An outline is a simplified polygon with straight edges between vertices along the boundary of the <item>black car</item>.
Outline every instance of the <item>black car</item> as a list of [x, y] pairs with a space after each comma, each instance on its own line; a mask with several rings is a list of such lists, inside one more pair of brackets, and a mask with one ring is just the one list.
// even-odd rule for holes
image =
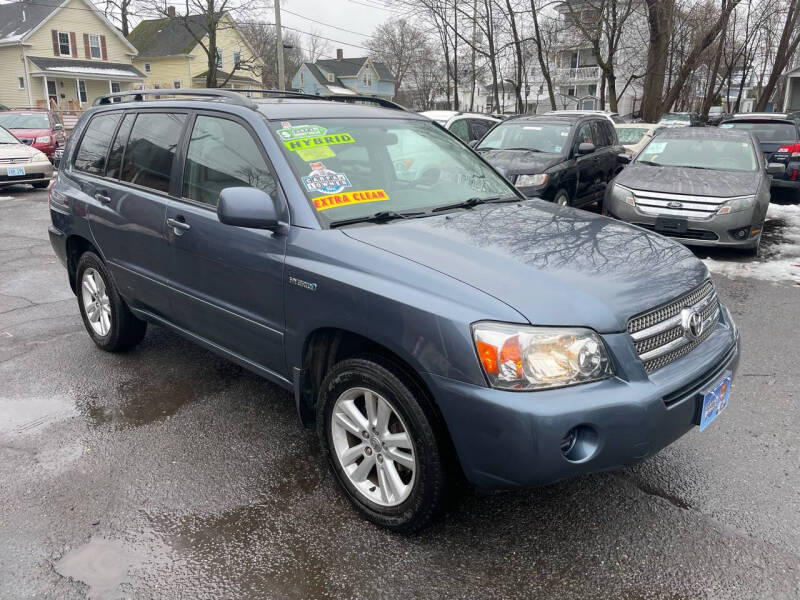
[[796, 113], [742, 113], [722, 121], [719, 128], [747, 131], [755, 135], [759, 142], [766, 163], [779, 163], [785, 165], [785, 170], [782, 174], [772, 175], [771, 188], [786, 188], [800, 191], [800, 121]]
[[718, 126], [721, 122], [726, 120], [730, 118], [731, 114], [726, 112], [723, 106], [712, 106], [709, 111], [707, 121], [708, 126]]
[[622, 169], [624, 148], [619, 145], [616, 132], [608, 119], [602, 116], [576, 115], [518, 116], [498, 125], [481, 140], [476, 149], [486, 160], [499, 169], [528, 197], [538, 197], [561, 205], [580, 206], [602, 200], [608, 182]]
[[688, 112], [671, 112], [669, 113], [664, 113], [658, 123], [660, 125], [667, 127], [703, 127], [705, 124], [698, 113]]

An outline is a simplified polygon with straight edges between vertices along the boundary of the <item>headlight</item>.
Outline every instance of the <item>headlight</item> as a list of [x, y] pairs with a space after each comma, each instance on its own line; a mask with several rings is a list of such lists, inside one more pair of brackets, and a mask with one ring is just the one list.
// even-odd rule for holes
[[609, 195], [609, 199], [613, 201], [623, 202], [631, 206], [635, 206], [635, 200], [633, 192], [629, 189], [619, 184], [613, 183]]
[[541, 186], [547, 183], [548, 179], [548, 174], [540, 173], [542, 174], [526, 175], [519, 175], [514, 186], [519, 187]]
[[42, 136], [40, 137], [36, 137], [35, 139], [35, 143], [46, 143], [44, 144], [50, 143], [52, 137], [48, 136]]
[[32, 160], [39, 160], [37, 161], [47, 160], [47, 156], [43, 153], [38, 151], [32, 155]]
[[536, 390], [574, 385], [607, 378], [615, 375], [603, 341], [594, 331], [582, 328], [562, 328], [538, 327], [490, 322], [480, 322], [472, 325], [473, 338], [482, 367], [492, 387], [513, 390]]
[[755, 200], [755, 196], [748, 196], [733, 199], [726, 202], [718, 209], [718, 214], [727, 214], [747, 210], [753, 207]]

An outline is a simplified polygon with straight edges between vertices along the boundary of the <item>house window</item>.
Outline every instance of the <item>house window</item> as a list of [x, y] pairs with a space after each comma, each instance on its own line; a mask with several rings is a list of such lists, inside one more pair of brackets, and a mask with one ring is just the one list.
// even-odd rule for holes
[[144, 69], [146, 73], [150, 73], [151, 71], [151, 64], [149, 63], [144, 63]]
[[85, 80], [79, 80], [78, 83], [79, 98], [81, 103], [85, 103], [88, 102], [88, 98], [85, 84]]
[[368, 70], [363, 73], [362, 82], [362, 83], [364, 87], [371, 87], [373, 83], [372, 78], [372, 72]]
[[173, 87], [176, 89], [180, 89], [181, 87], [181, 81], [179, 80], [174, 80], [173, 83]]
[[305, 73], [301, 72], [299, 74], [299, 87], [304, 87], [304, 74]]
[[71, 56], [72, 54], [70, 39], [70, 34], [67, 32], [58, 32], [59, 53], [63, 56]]
[[222, 50], [218, 49], [216, 51], [216, 60], [217, 68], [222, 69], [224, 65]]
[[120, 84], [119, 82], [111, 82], [111, 92], [113, 93], [117, 93], [121, 91]]
[[327, 81], [331, 82], [331, 83], [335, 82], [335, 75], [332, 73], [328, 73], [326, 77], [327, 77]]
[[238, 51], [234, 51], [233, 54], [233, 58], [234, 68], [239, 68], [241, 64], [241, 53]]
[[18, 77], [18, 88], [20, 89], [24, 89], [25, 87], [25, 79], [22, 77]]
[[90, 55], [92, 59], [101, 59], [102, 55], [100, 37], [99, 35], [89, 35], [88, 38], [90, 51]]

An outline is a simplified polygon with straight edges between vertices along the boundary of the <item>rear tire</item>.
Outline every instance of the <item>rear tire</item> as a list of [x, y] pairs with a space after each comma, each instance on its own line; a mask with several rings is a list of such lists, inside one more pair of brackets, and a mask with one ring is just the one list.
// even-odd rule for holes
[[355, 507], [370, 521], [394, 531], [413, 532], [425, 527], [442, 509], [446, 493], [444, 437], [436, 430], [425, 408], [427, 399], [423, 392], [390, 363], [377, 358], [354, 358], [342, 361], [333, 366], [321, 383], [317, 405], [318, 433], [322, 449], [341, 487]]
[[94, 252], [86, 252], [80, 258], [76, 271], [76, 288], [79, 307], [86, 329], [94, 343], [100, 348], [109, 352], [123, 352], [136, 346], [143, 338], [146, 332], [147, 324], [134, 316], [120, 296], [112, 279], [103, 261]]

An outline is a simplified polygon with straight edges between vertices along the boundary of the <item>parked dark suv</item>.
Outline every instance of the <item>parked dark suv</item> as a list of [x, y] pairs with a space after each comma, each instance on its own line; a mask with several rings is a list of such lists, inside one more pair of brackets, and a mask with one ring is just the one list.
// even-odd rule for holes
[[493, 128], [476, 146], [477, 151], [489, 162], [503, 171], [519, 190], [529, 197], [537, 197], [566, 206], [581, 206], [602, 200], [607, 185], [622, 168], [621, 156], [625, 150], [618, 142], [616, 131], [608, 118], [598, 115], [554, 115], [526, 116], [509, 119]]
[[[384, 101], [356, 97], [338, 101], [282, 92], [256, 101], [227, 90], [162, 91], [115, 94], [101, 99], [79, 119], [50, 198], [52, 245], [65, 266], [89, 336], [99, 348], [117, 353], [137, 345], [149, 324], [162, 325], [290, 390], [302, 422], [317, 427], [323, 451], [346, 495], [371, 520], [397, 530], [418, 529], [439, 511], [454, 479], [463, 475], [475, 486], [488, 489], [538, 485], [641, 461], [698, 425], [702, 430], [727, 405], [732, 374], [738, 363], [738, 332], [702, 262], [672, 240], [604, 217], [524, 197], [465, 144], [427, 119]], [[170, 93], [177, 99], [112, 103], [117, 98], [156, 97]]]

